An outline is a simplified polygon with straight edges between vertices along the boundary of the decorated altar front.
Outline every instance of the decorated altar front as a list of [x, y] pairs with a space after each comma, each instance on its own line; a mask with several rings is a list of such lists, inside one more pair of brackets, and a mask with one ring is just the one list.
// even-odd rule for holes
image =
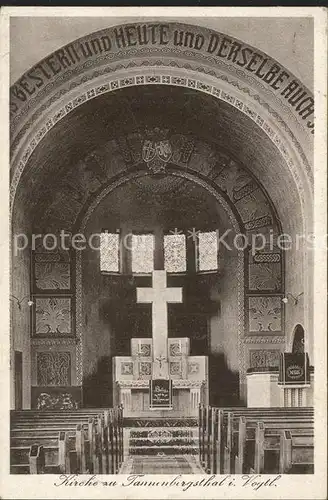
[[137, 288], [137, 301], [152, 303], [152, 338], [131, 338], [131, 356], [119, 356], [113, 358], [113, 404], [124, 404], [124, 416], [197, 416], [199, 403], [208, 404], [208, 360], [206, 356], [190, 356], [190, 338], [167, 338], [167, 303], [182, 302], [181, 288], [166, 288], [166, 271], [153, 271], [153, 288]]

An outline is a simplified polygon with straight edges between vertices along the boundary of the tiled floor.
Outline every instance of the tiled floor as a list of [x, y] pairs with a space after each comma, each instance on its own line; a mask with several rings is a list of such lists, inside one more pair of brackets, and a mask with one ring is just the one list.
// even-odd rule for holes
[[120, 471], [121, 474], [200, 474], [205, 473], [194, 456], [181, 455], [179, 456], [149, 456], [145, 455], [143, 456], [131, 456], [126, 459]]

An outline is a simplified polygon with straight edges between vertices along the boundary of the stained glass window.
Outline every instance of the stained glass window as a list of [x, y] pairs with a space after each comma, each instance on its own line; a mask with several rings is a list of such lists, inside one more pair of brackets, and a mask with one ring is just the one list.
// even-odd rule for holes
[[151, 234], [141, 234], [137, 235], [133, 234], [132, 237], [132, 272], [139, 273], [149, 273], [153, 271], [154, 267], [154, 236]]
[[205, 271], [216, 270], [218, 267], [218, 242], [216, 230], [211, 232], [198, 232], [198, 271]]
[[100, 270], [108, 272], [119, 272], [119, 233], [111, 233], [105, 232], [101, 233], [100, 240]]
[[164, 267], [167, 272], [186, 272], [186, 238], [184, 234], [170, 234], [168, 235], [164, 235]]

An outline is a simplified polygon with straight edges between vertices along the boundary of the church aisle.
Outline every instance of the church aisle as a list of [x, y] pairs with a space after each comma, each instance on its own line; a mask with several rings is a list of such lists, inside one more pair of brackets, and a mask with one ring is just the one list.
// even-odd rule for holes
[[124, 462], [120, 471], [120, 474], [203, 474], [204, 472], [196, 457], [188, 455], [171, 456], [159, 455], [145, 455], [143, 456], [129, 456]]

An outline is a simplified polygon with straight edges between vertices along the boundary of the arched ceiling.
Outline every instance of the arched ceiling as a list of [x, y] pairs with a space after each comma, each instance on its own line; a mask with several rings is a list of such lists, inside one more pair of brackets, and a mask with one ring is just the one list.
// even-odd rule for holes
[[[291, 228], [291, 224], [297, 227], [301, 222], [300, 206], [296, 187], [291, 174], [279, 151], [264, 132], [248, 117], [227, 103], [195, 90], [168, 86], [152, 86], [132, 87], [100, 96], [78, 107], [54, 126], [36, 148], [21, 179], [16, 197], [15, 207], [23, 208], [28, 217], [33, 219], [33, 226], [38, 228], [40, 221], [46, 226], [44, 215], [48, 206], [56, 197], [58, 193], [67, 192], [67, 204], [75, 204], [74, 197], [67, 184], [63, 185], [63, 178], [66, 171], [71, 170], [74, 185], [74, 172], [78, 172], [77, 165], [82, 162], [93, 152], [107, 147], [110, 142], [132, 133], [143, 133], [147, 129], [157, 127], [168, 130], [170, 136], [174, 133], [193, 136], [216, 147], [246, 167], [260, 182], [271, 198], [284, 227]], [[112, 168], [115, 172], [115, 162], [124, 162], [119, 147], [111, 145], [112, 150], [108, 152]], [[199, 151], [199, 162], [203, 152]], [[292, 209], [294, 218], [289, 217]], [[81, 182], [88, 183], [88, 178]], [[86, 201], [77, 200], [82, 204]], [[77, 184], [82, 179], [76, 179]]]
[[152, 231], [157, 227], [161, 227], [166, 231], [197, 228], [197, 230], [211, 230], [226, 227], [221, 217], [222, 210], [215, 198], [208, 193], [205, 189], [185, 179], [168, 175], [157, 177], [142, 176], [135, 180], [128, 182], [117, 188], [100, 203], [92, 216], [93, 232], [95, 223], [97, 231], [107, 228], [114, 231], [123, 226], [137, 232]]

